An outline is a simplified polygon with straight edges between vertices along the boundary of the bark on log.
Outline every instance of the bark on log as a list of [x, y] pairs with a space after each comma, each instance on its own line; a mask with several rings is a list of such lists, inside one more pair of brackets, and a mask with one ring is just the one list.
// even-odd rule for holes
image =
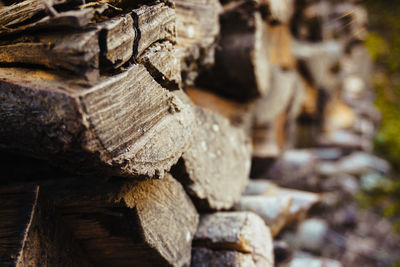
[[218, 210], [231, 208], [234, 203], [239, 200], [240, 196], [244, 190], [247, 182], [250, 169], [250, 145], [248, 139], [242, 131], [231, 126], [228, 120], [219, 115], [207, 110], [193, 106], [196, 119], [189, 145], [179, 162], [172, 170], [173, 175], [182, 182], [200, 209], [211, 209]]
[[164, 179], [156, 180], [150, 179], [138, 182], [127, 182], [123, 179], [100, 183], [96, 178], [83, 180], [79, 178], [43, 185], [46, 190], [59, 209], [65, 222], [85, 251], [95, 266], [186, 266], [190, 265], [192, 239], [196, 230], [199, 217], [191, 201], [185, 192], [181, 184], [170, 175], [166, 175]]
[[0, 249], [0, 266], [53, 266], [57, 267], [66, 266], [70, 267], [77, 266], [92, 266], [80, 248], [80, 246], [74, 239], [59, 217], [54, 206], [42, 194], [39, 186], [31, 185], [8, 186], [0, 187], [0, 200], [2, 204], [0, 210], [0, 240], [1, 244]]
[[218, 212], [211, 214], [203, 215], [200, 217], [200, 221], [198, 229], [195, 235], [193, 245], [196, 247], [203, 247], [214, 250], [228, 250], [251, 254], [253, 260], [256, 266], [273, 266], [274, 261], [273, 256], [273, 248], [271, 235], [269, 230], [260, 217], [252, 213], [246, 212]]
[[0, 69], [0, 124], [5, 126], [0, 128], [0, 148], [36, 157], [49, 160], [53, 163], [80, 172], [99, 173], [125, 176], [144, 175], [162, 177], [164, 172], [176, 163], [185, 148], [192, 129], [193, 115], [191, 108], [175, 95], [160, 86], [151, 76], [142, 65], [134, 65], [122, 73], [105, 79], [91, 88], [82, 87], [71, 80], [61, 80], [53, 74], [22, 69]]
[[200, 75], [197, 82], [202, 87], [209, 88], [222, 95], [242, 102], [253, 99], [266, 94], [269, 88], [269, 65], [267, 41], [267, 27], [258, 8], [257, 4], [253, 1], [246, 1], [238, 5], [229, 6], [220, 16], [221, 30], [220, 38], [216, 55], [216, 61], [214, 67]]

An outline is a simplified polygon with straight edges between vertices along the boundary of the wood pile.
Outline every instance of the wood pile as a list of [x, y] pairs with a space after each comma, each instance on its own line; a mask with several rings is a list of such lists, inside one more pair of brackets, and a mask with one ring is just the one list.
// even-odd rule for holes
[[[360, 41], [365, 35], [366, 13], [360, 6], [349, 1], [253, 0], [102, 0], [8, 0], [0, 3], [0, 141], [2, 176], [0, 180], [0, 266], [273, 266], [284, 262], [277, 256], [280, 249], [275, 240], [286, 227], [305, 219], [313, 206], [322, 204], [325, 198], [314, 188], [318, 175], [330, 176], [337, 166], [346, 169], [345, 162], [321, 162], [331, 155], [337, 160], [350, 151], [361, 150], [367, 151], [380, 115], [371, 107], [370, 76], [371, 64]], [[292, 148], [311, 145], [323, 148], [300, 151]], [[340, 147], [338, 155], [328, 149], [323, 147]], [[300, 252], [291, 261], [304, 261]], [[387, 166], [381, 162], [380, 170], [387, 171]]]

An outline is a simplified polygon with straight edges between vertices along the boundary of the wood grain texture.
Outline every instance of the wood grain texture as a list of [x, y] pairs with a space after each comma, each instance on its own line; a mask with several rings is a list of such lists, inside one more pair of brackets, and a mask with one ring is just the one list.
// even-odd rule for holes
[[273, 256], [273, 249], [272, 240], [269, 228], [264, 223], [261, 218], [253, 213], [247, 212], [219, 212], [211, 214], [203, 215], [200, 218], [199, 226], [194, 238], [194, 247], [204, 247], [216, 250], [231, 250], [251, 254], [253, 260], [256, 266], [273, 266], [274, 261]]
[[220, 266], [243, 267], [254, 267], [256, 266], [251, 256], [251, 255], [244, 253], [236, 251], [222, 250], [213, 250], [205, 248], [193, 248], [191, 266], [194, 267]]
[[197, 80], [198, 84], [202, 87], [209, 88], [222, 95], [243, 102], [265, 95], [268, 91], [269, 87], [270, 72], [268, 47], [266, 45], [268, 38], [267, 27], [257, 6], [253, 1], [246, 1], [232, 8], [227, 10], [220, 15], [221, 31], [215, 57], [216, 61], [214, 67], [200, 75]]
[[130, 14], [126, 14], [106, 21], [102, 23], [96, 25], [101, 29], [99, 38], [99, 44], [102, 49], [101, 55], [100, 62], [104, 64], [110, 68], [117, 68], [124, 64], [133, 57], [134, 50], [133, 52], [135, 39], [137, 38], [136, 33], [134, 26], [134, 22]]
[[193, 84], [198, 72], [213, 65], [217, 37], [218, 37], [220, 28], [219, 19], [219, 15], [222, 10], [221, 6], [218, 0], [175, 0], [176, 19], [177, 31], [177, 52], [181, 62], [184, 81], [185, 84]]
[[53, 69], [60, 69], [69, 71], [73, 73], [85, 76], [89, 80], [96, 80], [99, 75], [99, 54], [100, 50], [98, 42], [98, 29], [91, 29], [89, 30], [62, 35], [54, 33], [39, 34], [35, 36], [25, 37], [24, 40], [14, 42], [0, 46], [0, 62], [5, 63], [15, 63], [41, 65]]
[[176, 48], [171, 42], [166, 41], [164, 42], [159, 42], [155, 43], [148, 48], [138, 59], [139, 63], [144, 65], [155, 80], [159, 83], [164, 87], [170, 89], [177, 89], [181, 87], [181, 68], [177, 54]]
[[95, 178], [88, 178], [84, 180], [75, 178], [55, 183], [46, 183], [43, 187], [60, 210], [64, 220], [95, 266], [188, 266], [191, 258], [191, 243], [196, 230], [199, 218], [194, 206], [181, 185], [171, 175], [167, 175], [162, 179], [158, 180], [150, 179], [137, 182], [127, 182], [123, 179], [114, 180], [109, 182], [100, 182]]
[[165, 40], [175, 43], [176, 41], [176, 18], [175, 11], [164, 3], [160, 3], [150, 6], [144, 5], [137, 9], [133, 9], [133, 14], [135, 21], [136, 26], [138, 30], [139, 37], [137, 45], [137, 50], [136, 55], [140, 56], [149, 46], [158, 41]]
[[200, 209], [229, 209], [235, 202], [239, 200], [241, 194], [244, 190], [248, 179], [250, 168], [250, 143], [244, 132], [230, 125], [229, 121], [221, 116], [199, 107], [193, 107], [195, 115], [195, 123], [189, 145], [183, 154], [177, 166], [172, 169], [175, 177], [185, 184], [186, 188]]
[[58, 215], [55, 208], [47, 199], [42, 196], [39, 186], [33, 185], [20, 185], [16, 186], [4, 186], [0, 187], [0, 198], [2, 205], [0, 209], [0, 213], [2, 220], [0, 222], [0, 266], [65, 266], [71, 267], [76, 266], [92, 266], [83, 254], [79, 245], [73, 238]]
[[75, 83], [73, 79], [69, 80], [61, 80], [53, 74], [22, 69], [10, 69], [4, 68], [0, 70], [0, 111], [0, 124], [4, 126], [0, 131], [0, 147], [35, 157], [50, 160], [55, 164], [81, 172], [98, 172], [126, 176], [144, 175], [160, 177], [178, 160], [186, 146], [192, 129], [193, 115], [191, 108], [175, 95], [164, 89], [156, 82], [142, 65], [134, 65], [126, 71], [111, 77], [105, 78], [95, 86], [87, 88]]

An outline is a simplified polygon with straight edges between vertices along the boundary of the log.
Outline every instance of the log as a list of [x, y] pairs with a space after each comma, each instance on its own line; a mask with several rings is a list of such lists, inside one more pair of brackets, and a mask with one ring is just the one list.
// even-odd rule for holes
[[269, 230], [260, 217], [252, 213], [246, 212], [219, 212], [211, 214], [203, 215], [200, 218], [199, 226], [194, 238], [193, 247], [203, 247], [214, 250], [225, 250], [236, 251], [248, 254], [251, 254], [253, 260], [256, 266], [273, 266], [274, 261], [273, 256], [273, 248], [271, 235]]
[[0, 222], [0, 266], [57, 266], [92, 266], [82, 251], [79, 244], [75, 241], [68, 229], [58, 215], [54, 206], [49, 200], [44, 197], [38, 185], [32, 185], [0, 186], [0, 200], [2, 204], [0, 210], [1, 221]]
[[99, 182], [97, 178], [89, 178], [85, 179], [77, 178], [44, 184], [46, 191], [59, 209], [66, 224], [87, 254], [94, 266], [189, 266], [191, 257], [191, 242], [197, 228], [199, 218], [195, 208], [181, 185], [171, 175], [167, 175], [162, 179], [157, 180], [151, 179], [135, 182], [128, 182], [124, 179], [119, 179], [107, 182]]
[[205, 248], [193, 248], [191, 266], [194, 267], [220, 266], [245, 267], [256, 267], [256, 266], [250, 254], [248, 254], [236, 251], [222, 250], [212, 250]]
[[[11, 64], [30, 64], [42, 66], [53, 69], [57, 69], [66, 70], [83, 76], [91, 82], [97, 80], [99, 75], [99, 57], [100, 49], [98, 39], [99, 30], [95, 29], [88, 30], [62, 35], [55, 33], [47, 33], [29, 37], [25, 36], [23, 41], [16, 40], [7, 44], [0, 46], [0, 62]], [[30, 40], [29, 43], [26, 39]]]
[[0, 130], [0, 147], [4, 150], [12, 151], [49, 161], [63, 168], [68, 168], [78, 173], [98, 173], [130, 177], [141, 175], [160, 177], [176, 163], [186, 147], [192, 128], [194, 118], [191, 108], [175, 95], [160, 86], [151, 76], [142, 65], [135, 64], [123, 73], [103, 79], [95, 86], [87, 88], [80, 85], [72, 78], [67, 80], [61, 79], [53, 74], [23, 69], [5, 68], [0, 69], [0, 124], [4, 126]]
[[101, 30], [100, 29], [99, 42], [100, 48], [102, 48], [100, 60], [100, 64], [105, 65], [103, 69], [109, 68], [114, 69], [120, 67], [131, 59], [134, 53], [134, 44], [136, 37], [137, 39], [136, 32], [134, 26], [134, 22], [130, 14], [126, 14], [106, 21], [98, 24], [98, 26]]
[[175, 177], [183, 183], [199, 209], [214, 210], [228, 209], [233, 206], [234, 202], [238, 201], [245, 188], [248, 179], [250, 168], [250, 145], [248, 139], [242, 131], [231, 126], [228, 120], [210, 111], [194, 106], [193, 108], [196, 119], [189, 145], [183, 154], [177, 165], [171, 171]]
[[224, 98], [213, 93], [208, 91], [203, 90], [199, 88], [187, 86], [185, 91], [191, 100], [197, 105], [205, 109], [207, 109], [219, 114], [229, 119], [229, 120], [233, 126], [244, 129], [244, 130], [250, 136], [253, 113], [254, 103], [241, 103]]
[[295, 126], [295, 121], [300, 111], [304, 96], [304, 86], [299, 76], [295, 71], [288, 69], [283, 69], [279, 66], [273, 66], [272, 69], [271, 87], [269, 93], [256, 101], [254, 110], [253, 129], [252, 133], [253, 139], [253, 157], [260, 158], [269, 158], [278, 156], [281, 151], [289, 147], [290, 144], [294, 142], [296, 135], [288, 130], [296, 131], [289, 128]]
[[149, 46], [158, 41], [163, 40], [169, 41], [175, 44], [176, 40], [176, 16], [174, 10], [164, 3], [160, 3], [150, 6], [144, 5], [137, 9], [134, 9], [132, 13], [135, 21], [135, 26], [138, 31], [138, 40], [135, 44], [137, 51], [135, 51], [135, 56], [140, 56]]
[[239, 202], [235, 206], [235, 210], [242, 211], [253, 212], [261, 217], [269, 228], [270, 228], [272, 236], [275, 237], [282, 229], [287, 223], [290, 215], [290, 210], [292, 206], [293, 198], [286, 196], [287, 197], [266, 196], [242, 196]]
[[266, 94], [269, 88], [270, 69], [268, 56], [269, 54], [266, 44], [268, 39], [267, 27], [258, 8], [256, 1], [246, 1], [233, 5], [228, 5], [220, 16], [221, 32], [215, 57], [215, 65], [211, 68], [203, 73], [198, 77], [197, 82], [200, 87], [208, 88], [223, 96], [242, 102], [248, 101]]
[[181, 61], [182, 74], [184, 79], [184, 84], [193, 84], [200, 70], [210, 67], [214, 64], [214, 58], [216, 43], [220, 28], [219, 21], [219, 14], [223, 10], [218, 0], [175, 0], [177, 36], [177, 54]]
[[138, 58], [138, 62], [144, 65], [155, 80], [165, 88], [172, 89], [179, 89], [181, 86], [181, 70], [177, 53], [175, 46], [171, 43], [167, 41], [163, 42], [156, 42], [151, 46]]
[[[285, 225], [295, 220], [304, 218], [307, 214], [311, 207], [322, 201], [321, 195], [315, 193], [304, 191], [292, 189], [284, 188], [280, 187], [273, 183], [268, 180], [262, 179], [258, 179], [256, 180], [250, 180], [245, 192], [243, 196], [262, 196], [276, 199], [280, 203], [284, 203], [288, 198], [292, 200], [288, 214], [286, 214], [286, 218]], [[271, 210], [265, 209], [269, 212], [273, 212]], [[272, 232], [274, 232], [272, 227], [270, 226]], [[246, 201], [251, 202], [251, 198], [250, 200], [249, 199]], [[267, 206], [264, 202], [262, 205]]]

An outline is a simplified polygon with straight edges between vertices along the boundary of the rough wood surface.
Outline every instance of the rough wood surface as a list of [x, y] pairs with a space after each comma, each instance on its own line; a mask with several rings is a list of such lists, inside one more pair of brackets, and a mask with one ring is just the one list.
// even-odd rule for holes
[[97, 80], [99, 73], [99, 55], [100, 49], [98, 41], [98, 29], [91, 29], [84, 31], [61, 35], [56, 33], [50, 33], [40, 34], [33, 36], [25, 36], [23, 40], [19, 41], [18, 39], [11, 43], [0, 46], [0, 63], [10, 63], [31, 64], [44, 66], [53, 69], [61, 69], [85, 76], [89, 80]]
[[254, 214], [249, 212], [219, 212], [211, 214], [203, 215], [200, 218], [199, 226], [194, 238], [194, 247], [204, 247], [216, 250], [231, 250], [251, 254], [254, 262], [256, 266], [273, 266], [273, 249], [272, 240], [269, 229], [264, 223], [261, 218]]
[[177, 89], [181, 87], [181, 68], [177, 54], [175, 46], [170, 42], [166, 41], [167, 42], [158, 42], [149, 47], [138, 59], [138, 62], [144, 65], [156, 81], [166, 88], [171, 89]]
[[16, 266], [20, 267], [25, 266], [66, 266], [70, 267], [77, 266], [92, 266], [80, 248], [77, 242], [72, 238], [71, 234], [56, 213], [55, 207], [47, 200], [42, 195], [38, 186], [32, 185], [20, 186], [4, 186], [0, 187], [0, 200], [2, 204], [0, 210], [1, 221], [0, 222], [0, 266]]
[[268, 38], [267, 27], [257, 6], [253, 1], [245, 1], [227, 10], [220, 15], [221, 32], [215, 57], [216, 61], [214, 67], [200, 75], [197, 82], [202, 87], [212, 89], [222, 95], [242, 102], [256, 98], [267, 93], [269, 88], [269, 82], [270, 72], [268, 47], [266, 45]]
[[217, 37], [220, 29], [219, 24], [219, 15], [222, 9], [218, 0], [175, 0], [177, 32], [177, 48], [178, 56], [181, 61], [183, 75], [185, 84], [192, 84], [197, 76], [199, 70], [209, 67], [214, 63], [214, 55]]
[[136, 38], [136, 32], [134, 26], [134, 22], [131, 15], [127, 14], [122, 16], [117, 17], [98, 24], [97, 26], [101, 28], [99, 39], [100, 47], [103, 48], [101, 54], [100, 63], [102, 63], [113, 68], [118, 68], [129, 60], [133, 57], [134, 42]]
[[245, 188], [248, 179], [250, 168], [250, 145], [248, 139], [242, 131], [230, 125], [229, 121], [221, 116], [210, 111], [194, 106], [195, 119], [195, 123], [189, 145], [179, 162], [172, 170], [175, 177], [181, 181], [185, 185], [188, 192], [196, 201], [194, 202], [202, 209], [229, 209], [240, 197]]
[[162, 179], [158, 180], [150, 179], [138, 182], [127, 182], [123, 179], [106, 182], [99, 182], [96, 178], [83, 180], [78, 178], [69, 180], [45, 184], [42, 186], [54, 201], [62, 215], [63, 219], [90, 259], [94, 266], [188, 266], [191, 258], [191, 243], [197, 227], [199, 217], [191, 201], [185, 192], [181, 184], [168, 174]]
[[178, 160], [187, 144], [192, 129], [193, 115], [191, 108], [175, 95], [164, 89], [156, 82], [142, 65], [134, 65], [122, 73], [105, 79], [89, 89], [74, 83], [73, 79], [69, 80], [61, 80], [53, 74], [22, 69], [0, 69], [0, 124], [4, 126], [0, 130], [0, 148], [48, 160], [55, 164], [81, 172], [98, 172], [124, 176], [145, 175], [160, 177]]
[[224, 250], [213, 250], [205, 248], [193, 248], [191, 266], [194, 267], [222, 266], [239, 267], [256, 267], [256, 266], [250, 254], [242, 253], [243, 252]]
[[174, 10], [163, 3], [161, 3], [154, 5], [150, 6], [144, 5], [137, 9], [133, 10], [136, 27], [138, 30], [139, 39], [138, 39], [136, 55], [140, 56], [149, 46], [158, 41], [162, 40], [166, 40], [175, 43], [176, 41], [176, 16]]

